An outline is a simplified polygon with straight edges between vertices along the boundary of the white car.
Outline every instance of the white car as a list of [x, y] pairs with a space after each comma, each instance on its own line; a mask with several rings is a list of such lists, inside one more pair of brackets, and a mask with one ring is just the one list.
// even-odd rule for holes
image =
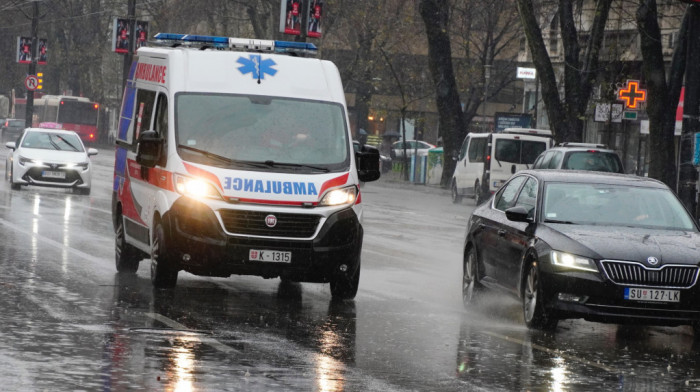
[[[423, 141], [417, 140], [409, 140], [405, 142], [406, 146], [406, 153], [408, 157], [412, 157], [416, 149], [419, 151], [426, 151], [436, 147], [435, 145]], [[402, 141], [398, 141], [393, 143], [391, 148], [395, 157], [403, 157], [404, 151], [404, 145]]]
[[90, 156], [96, 155], [98, 151], [93, 148], [86, 149], [76, 132], [63, 130], [40, 128], [27, 128], [19, 141], [19, 146], [14, 142], [7, 142], [6, 147], [12, 150], [8, 155], [6, 162], [5, 178], [10, 181], [12, 190], [18, 190], [23, 185], [29, 185], [53, 187], [72, 188], [75, 193], [89, 195], [91, 187], [91, 167]]

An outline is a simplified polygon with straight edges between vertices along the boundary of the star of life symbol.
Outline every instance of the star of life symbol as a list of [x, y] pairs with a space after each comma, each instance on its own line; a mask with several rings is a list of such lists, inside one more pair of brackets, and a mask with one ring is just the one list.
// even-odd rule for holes
[[253, 79], [263, 80], [266, 74], [273, 76], [277, 73], [277, 69], [271, 68], [277, 64], [271, 59], [262, 59], [261, 55], [250, 55], [249, 58], [240, 57], [237, 61], [241, 66], [237, 69], [244, 75], [251, 72]]

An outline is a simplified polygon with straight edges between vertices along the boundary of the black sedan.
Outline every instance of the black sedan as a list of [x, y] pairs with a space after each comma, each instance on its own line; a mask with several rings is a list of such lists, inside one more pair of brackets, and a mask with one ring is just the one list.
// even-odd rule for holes
[[484, 287], [506, 291], [521, 299], [525, 323], [531, 328], [554, 329], [560, 319], [575, 318], [612, 323], [637, 323], [661, 325], [693, 325], [698, 334], [697, 324], [700, 320], [700, 288], [697, 284], [700, 261], [700, 233], [696, 222], [675, 195], [665, 184], [651, 179], [621, 174], [550, 170], [526, 170], [517, 173], [486, 203], [476, 209], [469, 218], [463, 256], [463, 301], [467, 307], [477, 300]]

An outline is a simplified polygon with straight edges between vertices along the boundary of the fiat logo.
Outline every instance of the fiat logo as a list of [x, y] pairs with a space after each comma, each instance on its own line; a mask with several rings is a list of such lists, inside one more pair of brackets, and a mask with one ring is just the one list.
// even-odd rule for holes
[[651, 256], [653, 257], [648, 257], [647, 261], [650, 265], [654, 266], [658, 264], [659, 262], [659, 260], [655, 257]]
[[266, 226], [271, 228], [275, 227], [277, 223], [277, 219], [276, 216], [272, 215], [267, 215], [265, 218], [265, 222]]

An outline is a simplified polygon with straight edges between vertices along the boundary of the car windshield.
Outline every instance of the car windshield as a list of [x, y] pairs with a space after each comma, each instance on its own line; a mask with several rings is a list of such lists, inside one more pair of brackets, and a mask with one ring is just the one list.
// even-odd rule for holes
[[619, 173], [623, 172], [616, 155], [613, 153], [594, 151], [576, 151], [568, 154], [564, 163], [563, 164], [563, 169], [613, 172]]
[[84, 150], [79, 138], [75, 135], [71, 134], [61, 134], [49, 132], [43, 132], [31, 131], [33, 132], [28, 132], [22, 141], [21, 147], [24, 148], [54, 150], [77, 152], [83, 152]]
[[550, 183], [545, 186], [543, 206], [543, 222], [582, 224], [607, 225], [693, 231], [697, 230], [692, 219], [683, 206], [669, 189], [589, 183]]
[[215, 165], [236, 165], [254, 163], [266, 163], [256, 168], [261, 171], [283, 166], [290, 170], [301, 171], [308, 165], [328, 171], [344, 170], [349, 166], [350, 141], [348, 137], [343, 107], [336, 103], [258, 96], [183, 93], [176, 96], [176, 134], [179, 154], [186, 160]]

